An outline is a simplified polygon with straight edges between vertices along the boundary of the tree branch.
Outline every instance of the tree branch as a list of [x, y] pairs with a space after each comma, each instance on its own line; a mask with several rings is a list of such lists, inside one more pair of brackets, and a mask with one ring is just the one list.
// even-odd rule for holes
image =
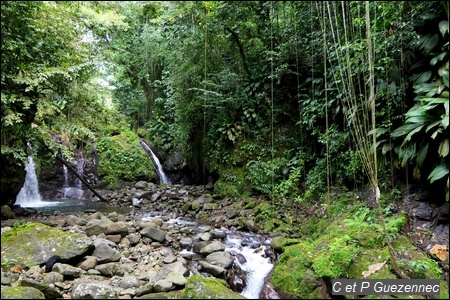
[[244, 68], [248, 76], [250, 77], [251, 73], [250, 72], [247, 64], [245, 55], [244, 48], [238, 36], [238, 34], [229, 27], [226, 25], [225, 24], [225, 29], [229, 32], [230, 32], [239, 48], [240, 54], [242, 58]]

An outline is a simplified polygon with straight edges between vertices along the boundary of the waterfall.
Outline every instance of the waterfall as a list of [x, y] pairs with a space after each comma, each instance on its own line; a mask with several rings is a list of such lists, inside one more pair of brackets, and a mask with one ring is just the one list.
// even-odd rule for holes
[[26, 173], [25, 181], [23, 186], [16, 198], [15, 204], [19, 204], [23, 207], [27, 207], [32, 206], [41, 202], [42, 201], [41, 196], [39, 192], [37, 175], [36, 174], [35, 163], [32, 156], [28, 156], [28, 162], [25, 167]]
[[[75, 160], [76, 166], [76, 171], [82, 176], [83, 176], [85, 160], [82, 152], [79, 152], [79, 156], [78, 160]], [[76, 187], [80, 189], [82, 189], [82, 183], [80, 179], [78, 178], [76, 178]]]
[[152, 157], [152, 161], [153, 161], [157, 168], [158, 173], [160, 178], [160, 183], [163, 184], [170, 184], [170, 182], [167, 177], [163, 170], [163, 169], [158, 158], [147, 144], [147, 143], [141, 140], [140, 143], [141, 145], [148, 154]]
[[[71, 180], [68, 172], [68, 168], [63, 164], [64, 183], [62, 189], [60, 190], [62, 194], [62, 199], [83, 199], [83, 194], [82, 183], [80, 179], [76, 177], [75, 181]], [[83, 172], [85, 161], [82, 153], [80, 152], [77, 160], [76, 158], [74, 162], [76, 169], [77, 173], [83, 176]], [[71, 181], [73, 184], [71, 185]]]

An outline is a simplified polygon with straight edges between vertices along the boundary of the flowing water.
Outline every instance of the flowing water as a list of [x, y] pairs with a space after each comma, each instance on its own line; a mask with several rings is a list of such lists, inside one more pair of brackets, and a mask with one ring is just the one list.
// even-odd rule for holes
[[[241, 261], [235, 259], [242, 271], [246, 272], [246, 286], [240, 294], [251, 299], [259, 299], [264, 283], [265, 279], [273, 267], [273, 263], [264, 254], [264, 250], [268, 247], [270, 240], [256, 234], [220, 229], [227, 234], [223, 241], [225, 246], [225, 250], [234, 255], [241, 255], [246, 259]], [[42, 201], [39, 191], [34, 159], [29, 155], [28, 162], [25, 168], [27, 172], [24, 185], [17, 197], [16, 204], [20, 204], [23, 207], [34, 207], [38, 212], [45, 213], [51, 213], [56, 211], [65, 212], [80, 212], [91, 208], [106, 213], [114, 211], [125, 214], [130, 212], [130, 208], [126, 208], [110, 207], [107, 203], [83, 200], [81, 199], [67, 199], [63, 201]], [[173, 218], [165, 221], [165, 223], [175, 226], [190, 226], [193, 230], [194, 235], [199, 238], [201, 234], [211, 230], [210, 226], [200, 224], [194, 221], [188, 221], [181, 218]], [[152, 155], [160, 170], [162, 183], [169, 183], [157, 158], [146, 144], [142, 143], [143, 147], [147, 148]], [[142, 217], [142, 220], [151, 220], [157, 218], [161, 218], [161, 216], [151, 217], [147, 215]], [[68, 187], [68, 181], [65, 181], [64, 189], [72, 189], [72, 187]], [[192, 251], [188, 249], [183, 249], [180, 254]], [[67, 179], [67, 170], [65, 170], [65, 179]]]
[[259, 299], [264, 283], [265, 279], [273, 268], [273, 264], [269, 258], [263, 258], [264, 251], [270, 242], [270, 240], [265, 240], [266, 245], [258, 246], [256, 250], [252, 245], [260, 245], [259, 236], [247, 233], [244, 235], [244, 239], [235, 235], [236, 234], [230, 231], [227, 235], [226, 244], [226, 251], [235, 254], [240, 254], [244, 256], [246, 261], [240, 264], [239, 260], [235, 260], [240, 266], [242, 270], [247, 273], [246, 282], [246, 286], [240, 295], [242, 295], [250, 299]]
[[[77, 176], [74, 181], [71, 181], [69, 176], [68, 169], [65, 165], [63, 165], [64, 183], [61, 189], [62, 199], [83, 199], [84, 190], [82, 188], [82, 182]], [[79, 175], [83, 176], [85, 160], [81, 151], [78, 158], [74, 162], [76, 170]], [[70, 183], [73, 182], [73, 184]]]
[[36, 166], [34, 160], [32, 156], [28, 156], [28, 162], [25, 167], [26, 173], [25, 181], [23, 186], [17, 195], [15, 204], [19, 204], [23, 207], [32, 207], [40, 204], [42, 200], [41, 196], [39, 192], [38, 181], [36, 173]]
[[158, 158], [147, 144], [147, 143], [141, 140], [141, 145], [144, 149], [152, 158], [152, 160], [155, 164], [157, 168], [158, 173], [160, 178], [160, 183], [163, 184], [170, 184], [170, 182], [166, 175]]
[[[225, 246], [225, 250], [235, 255], [242, 255], [246, 260], [241, 262], [237, 259], [234, 260], [239, 264], [242, 271], [246, 272], [246, 286], [240, 294], [250, 299], [259, 299], [266, 278], [273, 268], [273, 264], [268, 257], [265, 257], [264, 250], [269, 247], [270, 239], [267, 239], [260, 235], [246, 232], [232, 231], [224, 229], [219, 229], [226, 233], [226, 237], [224, 241]], [[163, 223], [172, 224], [175, 226], [190, 226], [195, 232], [197, 237], [209, 229], [209, 226], [201, 225], [194, 221], [188, 221], [181, 218], [177, 218], [169, 220]], [[191, 249], [185, 248], [178, 253], [182, 254], [194, 254]], [[142, 220], [149, 221], [161, 218], [157, 216], [151, 217], [142, 217]]]

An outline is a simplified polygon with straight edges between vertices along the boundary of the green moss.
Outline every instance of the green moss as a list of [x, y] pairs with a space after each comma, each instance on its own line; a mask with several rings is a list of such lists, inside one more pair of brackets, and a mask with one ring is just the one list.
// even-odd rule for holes
[[106, 135], [99, 139], [97, 146], [100, 161], [99, 162], [99, 175], [103, 177], [105, 181], [109, 183], [111, 187], [117, 187], [122, 180], [133, 181], [138, 179], [149, 180], [156, 178], [156, 175], [153, 164], [150, 158], [140, 145], [138, 136], [133, 131], [120, 131], [120, 134], [112, 136]]
[[281, 236], [278, 236], [273, 238], [270, 244], [276, 251], [283, 251], [284, 248], [291, 245], [297, 244], [301, 242], [301, 240], [297, 239], [286, 238]]
[[214, 185], [214, 191], [218, 194], [224, 197], [231, 197], [235, 198], [248, 197], [250, 194], [250, 188], [245, 179], [243, 167], [232, 167], [228, 168], [221, 169], [221, 174], [220, 178]]
[[182, 206], [182, 211], [185, 212], [189, 211], [192, 207], [192, 203], [189, 202], [185, 204]]
[[18, 287], [20, 286], [12, 287], [6, 287], [2, 286], [1, 289], [1, 299], [45, 299], [45, 295], [42, 292], [35, 288], [31, 287]]
[[363, 278], [363, 272], [367, 272], [369, 270], [369, 266], [379, 263], [385, 262], [385, 265], [379, 270], [366, 277], [368, 279], [396, 279], [396, 275], [391, 271], [389, 260], [390, 260], [389, 248], [385, 247], [380, 249], [372, 249], [361, 252], [354, 260], [354, 263], [349, 267], [348, 271], [347, 278]]
[[[53, 255], [58, 255], [63, 258], [77, 251], [83, 253], [90, 249], [93, 245], [91, 240], [82, 234], [73, 234], [62, 231], [40, 223], [27, 222], [25, 223], [19, 223], [1, 237], [2, 251], [2, 265], [8, 261], [17, 260], [24, 266], [29, 267], [43, 263], [43, 259], [42, 252], [46, 250]], [[52, 248], [54, 251], [50, 252]]]
[[307, 299], [319, 299], [321, 296], [318, 290], [321, 285], [321, 280], [311, 269], [312, 262], [315, 256], [313, 244], [302, 242], [301, 243], [286, 247], [284, 252], [280, 256], [276, 264], [272, 275], [270, 281], [275, 287], [276, 289], [281, 291], [289, 297], [295, 297]]
[[227, 287], [225, 281], [220, 279], [214, 278], [210, 278], [204, 277], [200, 275], [194, 275], [189, 277], [187, 281], [184, 289], [179, 293], [178, 297], [181, 299], [246, 299], [245, 297], [239, 294], [234, 292]]
[[251, 201], [247, 203], [244, 207], [246, 209], [251, 209], [255, 208], [256, 204], [255, 200], [251, 200]]

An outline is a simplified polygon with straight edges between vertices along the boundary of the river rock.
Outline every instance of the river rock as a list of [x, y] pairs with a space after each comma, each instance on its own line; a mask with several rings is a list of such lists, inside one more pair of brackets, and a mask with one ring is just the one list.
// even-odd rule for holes
[[217, 265], [222, 267], [226, 269], [230, 267], [231, 266], [233, 262], [233, 258], [231, 254], [227, 251], [222, 251], [224, 252], [214, 252], [210, 254], [206, 257], [206, 261], [211, 264]]
[[130, 288], [137, 287], [140, 285], [137, 278], [134, 276], [130, 275], [127, 273], [126, 272], [118, 284], [119, 286], [120, 287], [126, 289]]
[[95, 268], [95, 270], [99, 271], [100, 273], [101, 274], [105, 276], [111, 277], [115, 275], [119, 275], [120, 276], [124, 274], [123, 270], [120, 268], [120, 264], [116, 262], [110, 262], [112, 263], [108, 263], [97, 265]]
[[151, 238], [151, 239], [159, 242], [163, 242], [165, 241], [167, 232], [164, 231], [157, 228], [150, 227], [146, 227], [140, 231], [140, 234], [145, 237]]
[[138, 181], [135, 185], [136, 189], [147, 189], [148, 187], [148, 185], [146, 181]]
[[101, 243], [97, 245], [96, 246], [92, 255], [96, 257], [99, 263], [103, 263], [114, 262], [119, 261], [121, 257], [121, 253], [118, 250], [114, 249], [107, 244], [105, 243]]
[[46, 273], [43, 279], [43, 280], [47, 285], [49, 284], [53, 284], [57, 282], [63, 282], [64, 280], [64, 276], [61, 274], [57, 272], [52, 272]]
[[183, 286], [185, 285], [187, 280], [186, 279], [183, 275], [178, 272], [176, 272], [172, 271], [167, 275], [165, 279], [171, 281], [174, 285]]
[[129, 233], [128, 230], [128, 225], [124, 222], [122, 222], [118, 221], [120, 222], [107, 223], [103, 231], [105, 235], [111, 235], [120, 234], [121, 236], [125, 236]]
[[85, 228], [85, 231], [88, 236], [98, 235], [105, 232], [104, 231], [104, 230], [108, 224], [112, 223], [113, 222], [106, 217], [102, 217], [101, 219], [95, 219], [95, 218], [88, 221]]
[[172, 289], [173, 285], [173, 284], [170, 280], [164, 279], [158, 281], [154, 284], [153, 289], [156, 292], [166, 292]]
[[2, 205], [1, 208], [1, 220], [14, 219], [17, 217], [15, 215], [11, 208], [7, 205]]
[[[7, 259], [20, 261], [23, 265], [28, 266], [39, 265], [44, 263], [52, 256], [57, 255], [66, 260], [83, 255], [94, 247], [93, 243], [91, 239], [80, 233], [73, 234], [38, 223], [27, 223], [22, 226], [17, 226], [8, 231], [8, 236], [2, 235], [2, 249], [8, 249], [8, 251], [2, 251], [2, 261]], [[24, 248], [23, 245], [29, 245]]]
[[8, 287], [3, 287], [2, 285], [1, 292], [1, 299], [45, 299], [45, 296], [42, 292], [35, 288], [31, 287], [12, 286]]
[[181, 247], [186, 248], [192, 245], [192, 238], [188, 237], [183, 237], [179, 242]]
[[215, 265], [213, 265], [204, 261], [200, 261], [199, 263], [202, 268], [205, 272], [210, 274], [216, 277], [219, 277], [223, 274], [225, 270], [223, 267]]
[[71, 266], [71, 265], [59, 263], [55, 263], [53, 267], [53, 271], [68, 277], [80, 277], [80, 276], [83, 272], [83, 270], [79, 268]]
[[[59, 299], [63, 297], [63, 296], [58, 290], [40, 282], [26, 278], [25, 278], [20, 282], [20, 286], [27, 287], [31, 287], [35, 288], [39, 290], [44, 294], [46, 299]], [[3, 296], [2, 299], [4, 299]]]
[[179, 297], [181, 299], [247, 299], [247, 298], [227, 288], [224, 281], [215, 278], [211, 278], [203, 277], [200, 275], [194, 275], [189, 278], [184, 289], [180, 292]]
[[[228, 282], [229, 285], [232, 290], [236, 292], [241, 293], [246, 286], [245, 275], [239, 274], [232, 274], [229, 279]], [[272, 299], [270, 298], [263, 298], [266, 299]]]
[[223, 243], [219, 241], [214, 241], [201, 248], [199, 252], [199, 253], [205, 255], [207, 255], [214, 252], [221, 251], [225, 250], [225, 247]]
[[72, 290], [71, 295], [71, 299], [119, 299], [113, 287], [104, 282], [83, 280], [80, 280], [75, 283]]

